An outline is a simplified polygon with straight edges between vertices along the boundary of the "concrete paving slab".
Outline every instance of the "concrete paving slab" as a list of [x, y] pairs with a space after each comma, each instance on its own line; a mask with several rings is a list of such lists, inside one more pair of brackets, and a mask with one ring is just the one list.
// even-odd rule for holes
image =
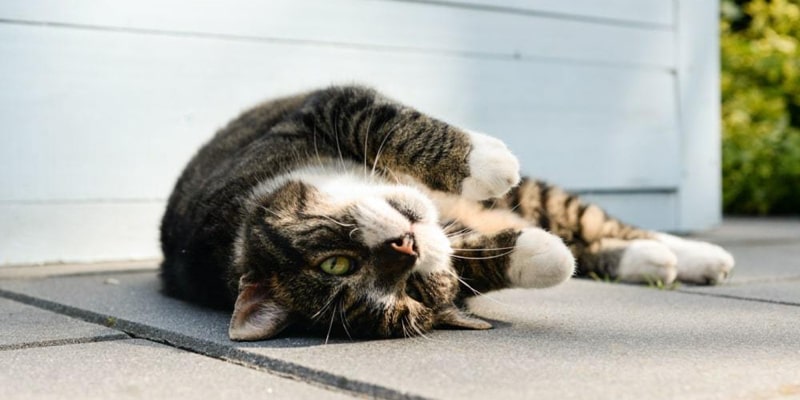
[[116, 399], [120, 398], [141, 399], [199, 399], [204, 398], [227, 399], [267, 398], [276, 399], [350, 399], [348, 395], [275, 376], [238, 365], [142, 340], [122, 340], [121, 341], [68, 345], [63, 346], [4, 351], [0, 352], [0, 396], [4, 400], [25, 399]]
[[796, 244], [790, 243], [755, 245], [732, 245], [725, 247], [735, 258], [736, 264], [729, 282], [734, 284], [741, 283], [781, 279], [800, 279], [800, 240]]
[[100, 320], [114, 314], [118, 328], [208, 353], [376, 397], [393, 398], [425, 397], [471, 399], [494, 398], [586, 398], [713, 399], [772, 397], [800, 386], [800, 307], [712, 297], [629, 286], [575, 280], [555, 289], [535, 291], [510, 290], [472, 301], [473, 308], [478, 314], [496, 321], [496, 329], [488, 331], [437, 331], [423, 338], [358, 342], [340, 338], [327, 344], [320, 338], [286, 338], [247, 344], [229, 342], [226, 336], [228, 314], [201, 309], [157, 294], [157, 277], [152, 273], [112, 275], [120, 284], [106, 286], [103, 275], [38, 280], [0, 282], [3, 293], [28, 296], [25, 301], [44, 301], [43, 306], [66, 305], [69, 312]]
[[125, 333], [47, 311], [6, 299], [0, 298], [0, 351], [37, 346], [44, 346], [70, 343], [109, 340], [128, 338]]
[[744, 284], [738, 283], [715, 287], [692, 287], [688, 286], [679, 288], [682, 291], [692, 293], [700, 293], [715, 296], [720, 296], [751, 300], [756, 300], [791, 305], [800, 306], [800, 279], [795, 280], [786, 280], [766, 282], [751, 282]]
[[794, 217], [767, 218], [763, 217], [725, 217], [722, 225], [713, 229], [691, 235], [694, 238], [714, 242], [725, 246], [734, 245], [748, 245], [771, 244], [793, 242], [800, 242], [800, 218]]
[[719, 228], [693, 235], [693, 239], [709, 241], [723, 246], [735, 256], [736, 264], [730, 282], [734, 284], [781, 279], [800, 279], [800, 219], [794, 218], [771, 219], [767, 218], [726, 218], [723, 225]]

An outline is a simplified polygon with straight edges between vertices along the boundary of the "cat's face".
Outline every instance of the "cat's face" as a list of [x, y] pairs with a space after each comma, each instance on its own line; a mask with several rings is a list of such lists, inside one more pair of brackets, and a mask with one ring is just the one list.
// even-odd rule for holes
[[458, 282], [449, 262], [451, 250], [448, 240], [438, 223], [437, 211], [429, 199], [415, 189], [406, 186], [384, 184], [345, 174], [336, 177], [309, 175], [288, 178], [270, 189], [268, 194], [257, 196], [236, 241], [234, 262], [240, 276], [239, 294], [231, 325], [231, 338], [251, 341], [271, 337], [290, 324], [295, 323], [327, 331], [333, 330], [356, 337], [395, 337], [419, 334], [439, 324], [460, 325], [453, 321], [455, 310], [452, 304], [458, 289]]

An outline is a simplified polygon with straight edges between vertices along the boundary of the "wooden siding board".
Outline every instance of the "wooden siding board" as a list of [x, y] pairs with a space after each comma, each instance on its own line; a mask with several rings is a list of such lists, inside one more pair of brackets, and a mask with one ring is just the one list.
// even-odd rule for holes
[[0, 265], [62, 261], [80, 262], [159, 257], [157, 228], [167, 195], [185, 162], [216, 130], [243, 109], [264, 99], [333, 83], [363, 82], [423, 111], [460, 126], [493, 134], [508, 142], [520, 158], [525, 172], [576, 191], [627, 221], [646, 228], [685, 231], [705, 228], [719, 221], [719, 142], [716, 16], [718, 1], [662, 0], [275, 0], [105, 2], [97, 0], [0, 2], [0, 119], [8, 129], [0, 130]]
[[630, 224], [648, 229], [667, 231], [676, 231], [676, 225], [678, 218], [678, 197], [676, 193], [607, 193], [605, 194], [587, 194], [583, 196], [586, 201], [600, 205], [611, 215], [617, 217]]
[[430, 1], [422, 0], [390, 0], [394, 1], [410, 1], [424, 3], [433, 3], [448, 4], [452, 6], [480, 6], [508, 12], [520, 12], [539, 13], [555, 17], [568, 18], [580, 18], [598, 23], [615, 24], [631, 24], [641, 26], [649, 25], [653, 27], [668, 28], [674, 26], [674, 13], [673, 0], [434, 0]]
[[0, 2], [0, 18], [7, 22], [45, 23], [108, 30], [123, 29], [162, 34], [185, 35], [210, 35], [242, 40], [280, 40], [301, 43], [382, 47], [400, 51], [423, 51], [459, 53], [476, 56], [543, 58], [669, 69], [674, 68], [674, 36], [669, 29], [643, 29], [625, 26], [458, 8], [433, 6], [429, 4], [391, 1], [327, 0], [273, 0], [265, 3], [242, 0], [223, 2], [197, 2], [188, 0], [165, 2], [150, 0], [131, 2], [107, 2], [96, 0], [75, 0], [68, 3], [56, 0]]
[[[0, 25], [0, 56], [7, 61], [0, 65], [0, 84], [8, 89], [0, 93], [0, 118], [15, 129], [3, 131], [2, 136], [14, 135], [13, 146], [0, 148], [0, 167], [17, 173], [0, 175], [0, 200], [165, 198], [179, 170], [199, 145], [238, 112], [267, 97], [335, 83], [361, 82], [375, 86], [391, 95], [454, 124], [491, 133], [511, 142], [525, 161], [557, 182], [573, 187], [588, 188], [677, 185], [668, 166], [675, 147], [672, 75], [665, 72], [564, 64], [440, 56], [192, 38], [162, 37], [129, 33], [112, 34], [61, 28]], [[592, 151], [592, 159], [575, 158], [567, 169], [561, 166], [562, 158], [548, 149], [564, 150], [567, 143]], [[597, 171], [595, 159], [604, 160], [609, 172], [598, 175], [579, 171]], [[643, 144], [647, 151], [636, 151], [635, 144]]]

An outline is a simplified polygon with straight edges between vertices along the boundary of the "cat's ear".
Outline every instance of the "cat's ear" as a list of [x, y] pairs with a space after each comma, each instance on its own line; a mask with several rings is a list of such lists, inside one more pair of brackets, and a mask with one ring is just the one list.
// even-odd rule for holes
[[239, 291], [229, 328], [229, 339], [237, 341], [250, 341], [268, 339], [275, 336], [287, 327], [291, 322], [291, 313], [284, 307], [276, 303], [270, 296], [267, 289], [262, 284], [250, 282], [247, 276], [243, 276], [239, 283]]
[[454, 306], [453, 306], [440, 309], [436, 314], [436, 326], [440, 328], [470, 329], [475, 330], [485, 330], [493, 328], [491, 324], [481, 319], [469, 315]]

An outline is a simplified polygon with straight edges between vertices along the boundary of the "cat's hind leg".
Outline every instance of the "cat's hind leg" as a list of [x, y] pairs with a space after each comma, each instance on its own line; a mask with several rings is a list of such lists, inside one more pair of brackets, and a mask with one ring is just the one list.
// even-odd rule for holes
[[732, 255], [719, 246], [710, 243], [686, 239], [663, 233], [655, 233], [656, 239], [671, 250], [677, 257], [676, 267], [678, 280], [686, 283], [712, 285], [716, 284], [727, 278], [734, 266], [734, 259]]
[[567, 242], [578, 260], [578, 275], [593, 277], [597, 279], [642, 283], [654, 282], [669, 283], [676, 281], [694, 284], [717, 284], [728, 276], [734, 265], [733, 257], [720, 247], [709, 243], [693, 241], [662, 233], [637, 228], [610, 216], [598, 206], [581, 201], [577, 196], [541, 181], [523, 179], [521, 184], [504, 197], [491, 203], [492, 208], [511, 210], [523, 219], [558, 235]]
[[605, 238], [596, 241], [586, 247], [579, 249], [578, 254], [581, 275], [601, 280], [618, 281], [633, 283], [654, 283], [669, 284], [676, 280], [677, 274], [677, 257], [667, 246], [655, 240], [649, 239], [642, 239], [626, 240], [610, 238]]
[[729, 275], [734, 265], [734, 259], [728, 252], [716, 245], [709, 243], [689, 240], [662, 233], [653, 233], [653, 239], [640, 239], [626, 240], [610, 238], [603, 238], [579, 250], [579, 263], [582, 269], [581, 273], [595, 278], [615, 280], [634, 283], [656, 283], [669, 284], [676, 280], [683, 283], [711, 285], [721, 282]]

